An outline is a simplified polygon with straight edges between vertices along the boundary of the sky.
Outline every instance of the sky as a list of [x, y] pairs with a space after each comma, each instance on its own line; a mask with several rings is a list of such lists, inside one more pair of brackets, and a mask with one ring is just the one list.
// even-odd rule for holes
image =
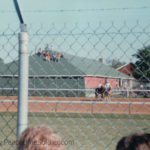
[[[84, 22], [101, 21], [115, 21], [119, 20], [121, 21], [125, 20], [129, 21], [133, 20], [139, 20], [144, 21], [149, 20], [149, 16], [150, 8], [145, 9], [121, 10], [106, 10], [108, 9], [115, 8], [135, 8], [146, 7], [150, 7], [150, 1], [148, 0], [125, 0], [127, 1], [121, 0], [23, 0], [18, 0], [20, 3], [21, 7], [24, 12], [24, 16], [26, 23], [30, 24], [31, 23], [40, 23], [48, 21], [46, 20], [53, 22]], [[1, 19], [4, 24], [11, 23], [17, 23], [18, 19], [14, 11], [13, 0], [4, 0], [6, 1], [1, 0], [0, 10], [1, 12], [0, 17], [1, 15]], [[77, 9], [107, 9], [102, 11], [88, 12], [87, 11], [83, 12], [67, 12], [61, 13], [55, 12], [47, 13], [34, 13], [34, 11], [41, 10], [41, 11], [52, 10], [75, 10]], [[6, 13], [2, 13], [2, 11], [12, 11], [12, 13], [10, 12]], [[33, 11], [32, 13], [29, 11]]]
[[[128, 62], [133, 60], [132, 55], [136, 50], [140, 48], [144, 45], [148, 45], [150, 40], [149, 36], [150, 16], [150, 0], [81, 0], [19, 0], [22, 9], [25, 22], [28, 26], [28, 30], [30, 37], [30, 41], [29, 46], [30, 54], [34, 53], [39, 47], [44, 47], [45, 44], [49, 42], [53, 45], [54, 49], [66, 52], [71, 54], [76, 55], [97, 59], [100, 57], [104, 58], [105, 60], [109, 60], [115, 58]], [[0, 19], [1, 17], [0, 26], [0, 34], [8, 34], [12, 33], [19, 32], [19, 21], [13, 4], [13, 0], [0, 0]], [[6, 63], [18, 57], [16, 36], [15, 34], [13, 39], [12, 37], [1, 36], [0, 40], [1, 40], [0, 48], [1, 54], [1, 58], [5, 59]], [[55, 36], [50, 35], [49, 37], [45, 35], [41, 36], [34, 36], [34, 34], [43, 34], [50, 33], [54, 34], [59, 33], [57, 32], [67, 34], [76, 34], [71, 36]], [[134, 32], [131, 34], [123, 34], [117, 35], [109, 33], [117, 32], [115, 31], [124, 33], [129, 32]], [[103, 36], [103, 35], [99, 33], [109, 32]], [[139, 35], [138, 33], [145, 32], [147, 33]], [[85, 33], [79, 36], [78, 33]], [[93, 33], [97, 33], [94, 36]], [[134, 34], [135, 31], [137, 34]]]

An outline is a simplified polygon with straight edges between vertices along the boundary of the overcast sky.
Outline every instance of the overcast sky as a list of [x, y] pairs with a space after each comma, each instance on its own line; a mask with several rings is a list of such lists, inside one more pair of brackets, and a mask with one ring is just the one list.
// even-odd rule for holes
[[[110, 21], [114, 20], [115, 21], [120, 20], [120, 21], [124, 20], [129, 21], [139, 20], [144, 21], [149, 20], [150, 8], [140, 9], [128, 9], [108, 10], [106, 9], [115, 8], [133, 8], [150, 7], [150, 0], [19, 0], [22, 8], [24, 12], [24, 17], [27, 23], [44, 22], [48, 20], [50, 23], [50, 21], [55, 22], [61, 21], [62, 22], [80, 22], [87, 21], [85, 22], [96, 21]], [[3, 11], [14, 11], [13, 0], [0, 0], [1, 1], [0, 5], [0, 9], [1, 13], [0, 14], [1, 22], [2, 24], [9, 23], [17, 23], [18, 19], [15, 13], [13, 12], [3, 13]], [[74, 10], [77, 9], [104, 9], [104, 11], [96, 11], [90, 12], [92, 11], [86, 12], [88, 11], [82, 12], [67, 12], [61, 13], [56, 12], [44, 13], [38, 13], [28, 12], [31, 11], [35, 11], [39, 10], [43, 11], [52, 10]]]
[[[69, 23], [68, 30], [75, 24], [78, 24], [78, 27], [85, 30], [88, 22], [92, 28], [95, 29], [100, 21], [107, 30], [107, 27], [111, 26], [112, 22], [114, 23], [115, 27], [119, 30], [125, 21], [131, 29], [136, 26], [138, 21], [139, 26], [148, 28], [147, 27], [150, 23], [150, 0], [20, 0], [21, 7], [23, 11], [24, 21], [30, 26], [31, 24], [33, 29], [41, 27], [39, 25], [43, 24], [45, 31], [50, 29], [50, 24], [55, 23], [56, 28], [62, 28], [66, 22], [68, 25]], [[14, 9], [13, 0], [1, 0], [0, 7], [0, 19], [1, 17], [0, 26], [0, 33], [7, 32], [7, 26], [13, 30], [16, 31], [19, 25], [19, 21]], [[130, 49], [124, 44], [123, 52], [121, 47], [119, 51], [117, 51], [118, 47], [113, 43], [109, 46], [115, 51], [113, 52], [108, 49], [104, 53], [104, 49], [108, 46], [102, 48], [103, 45], [96, 45], [97, 46], [95, 50], [95, 55], [103, 55], [96, 58], [106, 56], [110, 59], [112, 55], [116, 56], [121, 57], [125, 60], [129, 57], [127, 56], [133, 54], [135, 49], [142, 47], [143, 43], [139, 42], [135, 42], [135, 45]], [[83, 55], [87, 56], [86, 54], [87, 52], [89, 56], [89, 51], [86, 52], [86, 45], [84, 50], [77, 53]], [[107, 44], [112, 37], [107, 39], [108, 38], [104, 37], [104, 41], [101, 41], [105, 44]], [[147, 42], [149, 36], [143, 36], [143, 41]], [[130, 36], [128, 40], [134, 42], [135, 38]], [[8, 43], [9, 47], [5, 46], [6, 51], [12, 45]], [[37, 44], [31, 44], [30, 49], [34, 47]], [[59, 48], [59, 46], [54, 43], [54, 47]], [[4, 52], [6, 53], [2, 57], [6, 57], [8, 52]], [[65, 49], [66, 45], [62, 46], [62, 50]], [[12, 56], [18, 55], [15, 51]], [[72, 53], [74, 49], [72, 47], [72, 52], [70, 48], [70, 53]], [[96, 39], [92, 38], [89, 40], [98, 40]], [[101, 51], [96, 51], [101, 47]], [[78, 51], [81, 48], [76, 47]], [[119, 41], [119, 37], [115, 39]], [[126, 51], [129, 49], [128, 55]], [[79, 40], [81, 41], [84, 39], [82, 38]], [[5, 43], [3, 40], [1, 43]], [[31, 30], [29, 28], [29, 33]]]

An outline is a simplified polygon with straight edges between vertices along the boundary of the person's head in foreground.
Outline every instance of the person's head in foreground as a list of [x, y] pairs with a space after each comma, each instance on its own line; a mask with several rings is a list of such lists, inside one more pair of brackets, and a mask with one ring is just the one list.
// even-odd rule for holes
[[44, 125], [39, 125], [41, 126], [33, 126], [28, 128], [24, 131], [22, 133], [19, 137], [18, 140], [17, 146], [17, 150], [64, 150], [64, 146], [62, 144], [62, 140], [60, 136], [51, 128]]
[[132, 134], [132, 135], [125, 137], [121, 138], [119, 142], [117, 143], [116, 150], [150, 150], [150, 134]]

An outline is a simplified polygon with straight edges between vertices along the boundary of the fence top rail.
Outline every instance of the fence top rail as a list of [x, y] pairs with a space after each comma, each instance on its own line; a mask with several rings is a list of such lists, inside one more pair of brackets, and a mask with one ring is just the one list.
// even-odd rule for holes
[[[149, 104], [150, 106], [150, 102], [144, 101], [146, 102], [142, 102], [128, 101], [120, 101], [122, 102], [116, 101], [78, 101], [74, 100], [70, 101], [63, 99], [61, 100], [49, 100], [51, 101], [45, 100], [28, 100], [29, 103], [59, 103], [57, 104], [62, 103], [67, 103], [69, 102], [71, 104], [76, 103], [80, 103], [84, 104], [82, 103], [94, 104], [98, 103], [99, 104], [130, 104], [128, 105], [137, 104], [142, 105]], [[10, 99], [4, 100], [6, 99], [1, 99], [0, 102], [4, 103], [5, 102], [18, 102], [18, 100], [16, 99], [14, 100]]]
[[[94, 92], [95, 90], [95, 88], [81, 89], [73, 89], [67, 88], [69, 89], [55, 88], [28, 88], [29, 91], [87, 91]], [[112, 89], [112, 92], [150, 92], [150, 90], [148, 89]], [[18, 88], [1, 88], [0, 86], [0, 90], [18, 90]]]
[[[52, 77], [98, 77], [107, 78], [122, 79], [128, 79], [137, 80], [135, 78], [129, 77], [130, 78], [120, 77], [107, 76], [97, 75], [29, 75], [29, 78], [36, 78], [37, 76], [37, 78]], [[0, 77], [18, 77], [18, 75], [6, 75], [8, 74], [1, 75], [0, 73]]]

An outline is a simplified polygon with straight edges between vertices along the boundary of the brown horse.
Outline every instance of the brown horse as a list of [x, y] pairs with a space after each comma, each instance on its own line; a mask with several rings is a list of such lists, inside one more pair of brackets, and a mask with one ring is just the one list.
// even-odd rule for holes
[[103, 98], [107, 100], [110, 100], [111, 92], [111, 87], [107, 88], [109, 89], [107, 91], [106, 88], [103, 86], [99, 87], [101, 88], [96, 88], [95, 91], [95, 98], [99, 98], [98, 97], [100, 94], [102, 99]]

